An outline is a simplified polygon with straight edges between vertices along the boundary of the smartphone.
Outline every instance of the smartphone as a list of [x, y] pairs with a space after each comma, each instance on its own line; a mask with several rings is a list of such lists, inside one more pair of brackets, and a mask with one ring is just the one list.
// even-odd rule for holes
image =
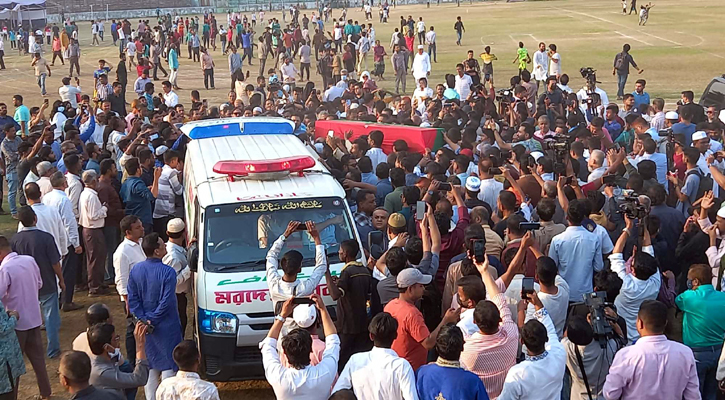
[[292, 303], [296, 305], [302, 304], [306, 304], [313, 305], [315, 304], [313, 300], [309, 298], [305, 297], [295, 297], [294, 299], [293, 297]]
[[328, 133], [328, 137], [334, 137], [334, 132], [333, 130], [329, 130]]
[[159, 138], [159, 135], [157, 134], [153, 134], [149, 136], [149, 138], [151, 141], [155, 140]]
[[416, 204], [416, 219], [419, 221], [423, 220], [425, 216], [426, 210], [426, 203], [423, 201], [418, 201]]
[[530, 278], [524, 277], [522, 280], [522, 286], [521, 297], [522, 299], [526, 299], [528, 298], [527, 294], [535, 292], [534, 287], [534, 278]]
[[491, 167], [489, 170], [489, 174], [494, 175], [500, 175], [503, 173], [501, 169], [502, 168], [496, 167]]
[[443, 191], [450, 191], [452, 190], [452, 186], [450, 183], [446, 182], [441, 182], [438, 187], [438, 190]]
[[616, 179], [616, 175], [615, 174], [612, 174], [608, 175], [602, 176], [602, 183], [605, 185], [609, 185], [614, 184], [614, 183]]
[[306, 224], [302, 223], [301, 223], [297, 226], [296, 231], [306, 231], [307, 229], [307, 228]]
[[205, 108], [208, 104], [208, 103], [207, 99], [204, 99], [203, 98], [202, 103]]
[[383, 232], [378, 230], [368, 232], [368, 250], [371, 257], [377, 260], [381, 257], [385, 250]]
[[49, 99], [47, 98], [45, 99], [44, 100], [44, 104], [49, 104]]
[[566, 179], [565, 184], [567, 185], [571, 185], [573, 182], [574, 178], [573, 176], [570, 176], [566, 177]]
[[540, 228], [540, 223], [536, 222], [523, 222], [519, 223], [519, 229], [528, 231], [537, 230]]
[[473, 254], [475, 262], [479, 263], [483, 263], [485, 260], [485, 241], [483, 240], [477, 239], [479, 240], [473, 240], [472, 246], [473, 250]]

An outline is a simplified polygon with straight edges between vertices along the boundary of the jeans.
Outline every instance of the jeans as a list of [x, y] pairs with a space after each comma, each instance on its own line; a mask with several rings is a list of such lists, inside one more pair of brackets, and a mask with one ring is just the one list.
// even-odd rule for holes
[[716, 400], [718, 391], [718, 384], [716, 378], [716, 373], [718, 365], [718, 361], [722, 350], [722, 345], [702, 348], [692, 348], [693, 353], [696, 361], [696, 368], [699, 381], [699, 387], [701, 394], [703, 400]]
[[40, 75], [36, 77], [38, 86], [41, 90], [41, 95], [43, 95], [47, 94], [45, 84], [45, 83], [47, 75], [48, 74], [42, 73]]
[[17, 206], [16, 201], [18, 188], [19, 184], [17, 171], [16, 171], [6, 173], [6, 177], [8, 188], [8, 198], [9, 210], [12, 215], [17, 215]]
[[623, 73], [617, 72], [618, 84], [618, 88], [617, 97], [620, 98], [624, 96], [624, 91], [626, 84], [628, 76], [628, 73]]
[[[122, 372], [129, 373], [133, 373], [135, 368], [135, 364], [131, 364], [128, 360], [125, 360], [123, 364], [117, 368]], [[133, 388], [131, 389], [124, 389], [124, 393], [127, 400], [135, 400], [138, 388]]]
[[56, 357], [60, 354], [59, 331], [61, 322], [60, 317], [58, 294], [57, 291], [46, 295], [39, 295], [39, 300], [42, 310], [43, 316], [45, 323], [48, 343], [47, 350], [47, 356], [50, 358]]
[[122, 301], [121, 304], [124, 311], [124, 315], [126, 315], [126, 333], [125, 337], [126, 355], [126, 360], [133, 366], [135, 366], [136, 360], [136, 343], [134, 333], [135, 325], [133, 316], [126, 313], [127, 304]]
[[459, 45], [461, 44], [462, 34], [462, 32], [458, 31], [457, 32], [457, 42], [455, 42]]
[[429, 44], [428, 48], [428, 52], [430, 57], [433, 58], [434, 62], [438, 62], [437, 61], [436, 44], [435, 43]]

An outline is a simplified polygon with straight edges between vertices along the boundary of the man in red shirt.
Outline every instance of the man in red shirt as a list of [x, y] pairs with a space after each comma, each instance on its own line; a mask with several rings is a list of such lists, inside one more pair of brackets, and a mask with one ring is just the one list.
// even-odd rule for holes
[[396, 281], [400, 291], [399, 298], [390, 301], [385, 307], [384, 311], [391, 314], [398, 322], [398, 328], [397, 337], [393, 343], [392, 348], [400, 357], [405, 358], [415, 371], [427, 362], [427, 354], [435, 345], [440, 328], [446, 324], [458, 322], [460, 310], [448, 310], [440, 323], [433, 332], [429, 331], [425, 323], [422, 313], [415, 307], [415, 303], [421, 299], [425, 290], [425, 285], [430, 284], [433, 276], [424, 274], [415, 268], [406, 268], [398, 274]]

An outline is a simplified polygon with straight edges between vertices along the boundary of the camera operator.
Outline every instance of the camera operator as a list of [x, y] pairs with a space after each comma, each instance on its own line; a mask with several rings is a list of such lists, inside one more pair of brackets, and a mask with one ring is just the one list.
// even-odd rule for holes
[[564, 111], [565, 97], [564, 93], [557, 87], [557, 80], [555, 76], [549, 76], [546, 81], [546, 90], [538, 97], [537, 106], [538, 110], [544, 110], [551, 121], [557, 116], [562, 115]]
[[644, 238], [636, 253], [631, 264], [631, 274], [626, 271], [625, 262], [622, 253], [635, 225], [635, 219], [630, 215], [625, 214], [626, 225], [615, 245], [613, 252], [609, 257], [611, 270], [615, 272], [623, 282], [620, 292], [614, 301], [619, 314], [624, 318], [627, 323], [628, 338], [631, 343], [640, 337], [636, 327], [637, 314], [640, 306], [645, 300], [656, 300], [661, 283], [661, 276], [658, 263], [654, 256], [654, 252], [648, 230], [643, 228]]
[[[588, 105], [588, 100], [592, 97], [591, 109], [596, 109], [597, 115], [604, 115], [604, 107], [609, 104], [607, 93], [596, 85], [596, 77], [594, 74], [592, 77], [584, 76], [587, 78], [587, 82], [585, 86], [577, 92], [577, 98], [580, 105], [581, 112], [586, 115], [589, 108]], [[598, 96], [592, 96], [592, 94], [596, 94]]]
[[609, 335], [601, 340], [595, 333], [591, 321], [591, 314], [570, 316], [566, 328], [565, 336], [561, 341], [567, 353], [567, 366], [571, 374], [571, 400], [603, 399], [602, 389], [616, 352], [626, 340], [619, 326], [616, 322], [617, 315], [611, 307], [604, 307], [604, 311], [607, 317], [607, 321], [610, 325], [614, 333]]

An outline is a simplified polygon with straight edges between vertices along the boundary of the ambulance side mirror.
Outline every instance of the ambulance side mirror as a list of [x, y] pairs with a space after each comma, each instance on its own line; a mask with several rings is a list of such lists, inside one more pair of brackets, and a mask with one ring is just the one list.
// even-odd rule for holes
[[198, 262], [199, 257], [198, 242], [195, 241], [189, 245], [188, 250], [188, 266], [192, 272], [197, 272], [197, 268]]

